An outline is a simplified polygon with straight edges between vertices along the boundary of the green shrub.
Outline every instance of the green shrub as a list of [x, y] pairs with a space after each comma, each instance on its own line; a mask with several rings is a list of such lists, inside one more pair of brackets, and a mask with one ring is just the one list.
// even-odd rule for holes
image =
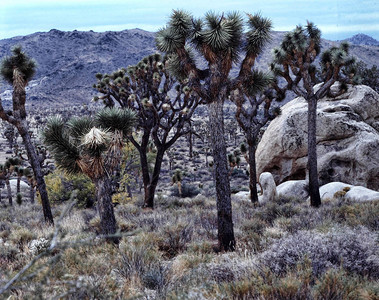
[[70, 200], [71, 191], [77, 190], [77, 204], [79, 208], [89, 207], [93, 206], [95, 199], [95, 187], [91, 180], [87, 176], [83, 175], [68, 175], [60, 170], [56, 170], [45, 177], [46, 185], [49, 198], [53, 203], [61, 203]]

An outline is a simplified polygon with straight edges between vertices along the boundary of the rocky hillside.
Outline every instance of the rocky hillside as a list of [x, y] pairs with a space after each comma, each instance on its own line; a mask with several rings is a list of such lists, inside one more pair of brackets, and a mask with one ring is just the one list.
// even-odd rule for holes
[[[30, 82], [28, 96], [31, 104], [53, 104], [59, 107], [74, 103], [88, 103], [95, 93], [91, 85], [96, 81], [94, 75], [98, 72], [110, 72], [118, 68], [137, 63], [143, 57], [155, 51], [154, 33], [136, 29], [117, 32], [107, 32], [99, 33], [91, 31], [85, 32], [78, 31], [66, 32], [53, 29], [48, 32], [39, 32], [29, 35], [0, 40], [0, 57], [10, 54], [10, 48], [15, 45], [21, 45], [27, 53], [37, 61], [38, 67], [34, 80]], [[379, 46], [352, 45], [352, 53], [370, 66], [376, 63], [379, 53]], [[271, 59], [271, 49], [279, 44], [285, 32], [274, 32], [272, 41], [262, 56], [257, 61], [258, 67], [265, 69]], [[11, 90], [7, 85], [3, 84], [0, 91], [0, 95], [5, 102], [11, 99]], [[331, 46], [337, 42], [324, 40], [323, 47]]]
[[375, 46], [379, 46], [379, 41], [367, 35], [363, 34], [357, 34], [350, 38], [345, 40], [347, 41], [354, 45], [358, 45]]

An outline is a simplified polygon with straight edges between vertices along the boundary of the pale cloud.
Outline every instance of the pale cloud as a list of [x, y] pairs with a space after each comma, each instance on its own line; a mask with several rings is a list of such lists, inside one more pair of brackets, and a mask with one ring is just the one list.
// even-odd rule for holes
[[266, 0], [262, 1], [254, 0], [239, 0], [235, 1], [213, 0], [192, 0], [184, 2], [172, 0], [117, 0], [109, 1], [87, 0], [66, 0], [62, 1], [42, 0], [0, 0], [0, 38], [29, 34], [38, 31], [47, 31], [53, 28], [67, 31], [75, 29], [101, 31], [139, 28], [150, 31], [155, 31], [165, 25], [173, 9], [181, 8], [190, 12], [197, 17], [203, 16], [206, 11], [213, 10], [217, 12], [228, 11], [236, 11], [253, 13], [260, 11], [263, 15], [272, 19], [275, 30], [291, 30], [298, 24], [305, 24], [307, 19], [313, 21], [323, 32], [325, 37], [338, 39], [347, 38], [343, 34], [367, 33], [379, 39], [378, 0]]

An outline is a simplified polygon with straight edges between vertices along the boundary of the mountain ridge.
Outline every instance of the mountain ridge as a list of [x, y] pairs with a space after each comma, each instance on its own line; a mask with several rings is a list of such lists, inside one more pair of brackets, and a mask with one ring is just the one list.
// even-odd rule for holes
[[[59, 106], [73, 104], [88, 104], [96, 92], [91, 86], [96, 82], [95, 73], [108, 73], [123, 67], [135, 64], [145, 56], [157, 51], [155, 47], [155, 33], [136, 28], [127, 30], [99, 32], [89, 31], [62, 31], [55, 29], [45, 32], [37, 32], [29, 35], [0, 40], [0, 58], [9, 55], [12, 46], [21, 45], [26, 53], [37, 61], [37, 69], [36, 74], [27, 89], [28, 104], [53, 104]], [[351, 53], [370, 66], [376, 63], [379, 52], [379, 46], [351, 44]], [[256, 64], [259, 69], [266, 69], [271, 59], [271, 49], [279, 44], [286, 32], [273, 32], [273, 37], [270, 43], [258, 58]], [[0, 95], [5, 104], [11, 99], [11, 88], [3, 80]], [[340, 43], [335, 41], [322, 40], [322, 49]]]

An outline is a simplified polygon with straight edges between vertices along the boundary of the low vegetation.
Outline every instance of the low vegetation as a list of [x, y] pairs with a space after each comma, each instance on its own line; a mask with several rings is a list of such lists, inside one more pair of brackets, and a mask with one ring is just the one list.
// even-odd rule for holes
[[[115, 213], [122, 238], [118, 247], [95, 237], [101, 232], [100, 221], [94, 208], [85, 209], [76, 207], [64, 215], [58, 223], [59, 233], [55, 233], [54, 228], [45, 224], [38, 204], [25, 204], [0, 210], [0, 265], [2, 270], [0, 286], [4, 286], [6, 282], [37, 256], [45, 253], [4, 295], [14, 299], [41, 298], [72, 299], [84, 298], [99, 299], [120, 298], [153, 299], [375, 299], [379, 296], [378, 221], [374, 216], [379, 214], [379, 202], [355, 203], [338, 198], [327, 201], [318, 209], [295, 199], [281, 199], [256, 207], [249, 201], [233, 201], [235, 231], [238, 242], [236, 251], [232, 253], [217, 253], [217, 215], [215, 199], [199, 195], [193, 198], [157, 197], [155, 210], [142, 210], [143, 194], [116, 206]], [[58, 220], [69, 201], [53, 206], [53, 215]], [[54, 250], [45, 252], [50, 247], [54, 236], [56, 243]]]

